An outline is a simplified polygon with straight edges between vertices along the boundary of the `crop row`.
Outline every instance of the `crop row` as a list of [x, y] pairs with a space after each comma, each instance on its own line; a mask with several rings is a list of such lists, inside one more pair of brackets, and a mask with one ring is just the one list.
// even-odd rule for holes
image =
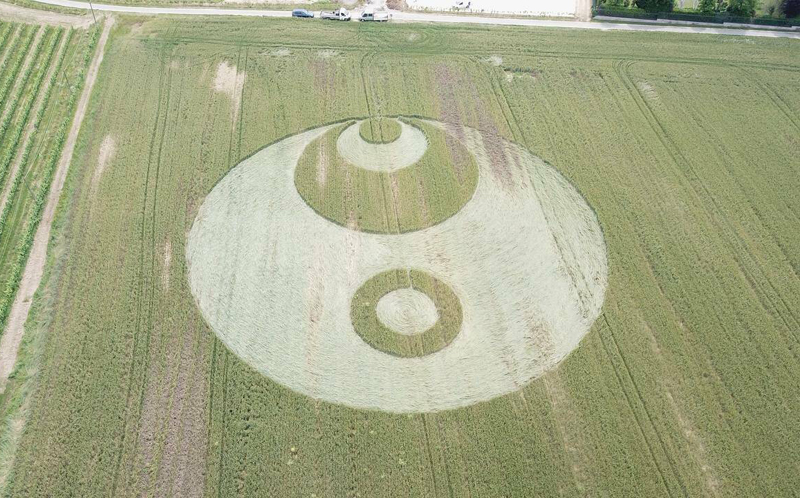
[[[28, 62], [24, 64], [25, 68], [21, 75], [19, 75], [13, 86], [14, 92], [2, 103], [4, 104], [3, 113], [3, 118], [0, 122], [0, 137], [4, 138], [10, 124], [15, 115], [16, 110], [21, 98], [26, 98], [29, 94], [24, 91], [29, 78], [35, 68], [42, 47], [47, 37], [47, 33], [51, 32], [51, 28], [45, 28], [46, 34], [38, 38], [36, 44], [27, 55]], [[0, 185], [2, 180], [0, 178]]]
[[[64, 49], [59, 57], [46, 85], [46, 89], [32, 124], [33, 132], [28, 141], [27, 141], [20, 157], [20, 171], [14, 177], [7, 197], [7, 201], [0, 216], [0, 239], [2, 239], [8, 217], [13, 208], [12, 200], [15, 199], [19, 187], [24, 178], [25, 166], [27, 165], [30, 154], [36, 142], [36, 132], [38, 132], [43, 117], [47, 111], [51, 95], [56, 82], [59, 76], [59, 71], [63, 62], [65, 51]], [[69, 45], [70, 40], [72, 36], [72, 31], [66, 31], [66, 39], [63, 43], [65, 47]]]
[[[41, 84], [47, 72], [52, 57], [55, 51], [61, 32], [60, 30], [49, 36], [48, 45], [44, 50], [45, 57], [38, 65], [34, 60], [27, 68], [18, 85], [19, 90], [15, 94], [13, 104], [4, 121], [0, 125], [0, 136], [3, 136], [12, 120], [15, 119], [15, 126], [12, 132], [11, 138], [7, 137], [4, 144], [6, 148], [0, 161], [0, 186], [4, 184], [11, 162], [17, 154], [17, 147], [26, 127], [29, 115], [38, 95]], [[40, 47], [48, 37], [41, 37], [40, 43], [35, 47], [35, 56], [38, 60]], [[19, 101], [23, 102], [22, 110], [18, 116], [15, 112]], [[34, 79], [29, 88], [27, 84], [30, 74], [35, 72]]]
[[[4, 76], [2, 82], [0, 82], [0, 102], [5, 103], [7, 95], [13, 84], [16, 79], [17, 74], [22, 65], [35, 33], [35, 29], [30, 27], [23, 28], [25, 35], [21, 38], [16, 38], [13, 46], [9, 48], [11, 59], [7, 58], [0, 67], [0, 71], [2, 71]], [[10, 61], [11, 65], [10, 71], [6, 72], [6, 67]]]
[[[64, 116], [56, 133], [49, 141], [50, 150], [44, 168], [44, 174], [34, 198], [33, 206], [21, 237], [21, 244], [17, 250], [0, 302], [0, 326], [4, 327], [29, 255], [48, 195], [53, 176], [59, 161], [61, 152], [68, 133], [75, 107], [82, 85], [76, 85], [71, 88]], [[100, 29], [95, 29], [81, 59], [77, 62], [82, 68], [76, 81], [83, 81], [88, 64], [92, 57], [100, 33]]]
[[2, 23], [0, 26], [0, 47], [4, 47], [0, 51], [0, 53], [4, 53], [8, 48], [6, 44], [8, 37], [15, 29], [15, 25], [10, 23]]

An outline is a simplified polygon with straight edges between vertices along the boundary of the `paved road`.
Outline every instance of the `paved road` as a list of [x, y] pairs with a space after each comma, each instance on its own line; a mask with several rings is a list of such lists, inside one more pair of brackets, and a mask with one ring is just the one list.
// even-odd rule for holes
[[[684, 26], [656, 25], [598, 22], [566, 21], [517, 18], [488, 17], [410, 12], [393, 12], [393, 21], [447, 23], [562, 28], [585, 29], [608, 31], [612, 30], [709, 34], [800, 39], [800, 33], [749, 29]], [[98, 11], [155, 15], [201, 15], [224, 16], [277, 17], [290, 17], [291, 13], [287, 11], [219, 8], [215, 7], [152, 7], [116, 5], [93, 3], [94, 9]], [[89, 10], [88, 3], [71, 0], [34, 0], [42, 3], [64, 7]], [[320, 22], [307, 20], [306, 22]]]

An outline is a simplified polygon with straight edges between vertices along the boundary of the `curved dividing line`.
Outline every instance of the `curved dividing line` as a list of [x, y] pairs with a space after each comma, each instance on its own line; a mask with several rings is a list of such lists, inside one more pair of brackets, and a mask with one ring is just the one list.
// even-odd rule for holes
[[[658, 25], [598, 22], [566, 21], [517, 18], [501, 18], [391, 11], [393, 21], [515, 26], [567, 28], [611, 31], [615, 30], [707, 34], [800, 39], [800, 33], [751, 29]], [[247, 9], [231, 9], [211, 7], [152, 7], [117, 5], [92, 3], [94, 10], [111, 12], [156, 15], [195, 15], [218, 16], [275, 17], [286, 18], [291, 17], [291, 11]], [[33, 0], [40, 3], [89, 11], [89, 5], [84, 2], [72, 0]]]
[[29, 257], [14, 301], [10, 312], [6, 329], [0, 340], [0, 392], [4, 391], [9, 376], [14, 367], [24, 328], [32, 302], [34, 294], [38, 288], [42, 278], [46, 257], [46, 252], [50, 237], [50, 230], [72, 157], [81, 125], [88, 106], [89, 100], [103, 57], [110, 30], [114, 23], [114, 18], [109, 18], [105, 23], [94, 57], [87, 73], [85, 82], [65, 145], [60, 158], [41, 221], [37, 229]]

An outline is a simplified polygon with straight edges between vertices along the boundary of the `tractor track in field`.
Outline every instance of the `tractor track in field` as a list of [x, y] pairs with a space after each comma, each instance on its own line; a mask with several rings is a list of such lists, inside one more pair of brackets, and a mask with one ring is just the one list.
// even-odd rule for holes
[[[230, 368], [228, 359], [229, 355], [227, 350], [224, 346], [221, 348], [223, 357], [222, 373], [221, 426], [221, 431], [219, 445], [219, 451], [217, 489], [217, 497], [221, 498], [225, 473], [225, 466], [226, 426], [228, 395], [227, 391], [228, 387], [229, 368]], [[232, 127], [229, 139], [228, 156], [228, 169], [231, 170], [235, 166], [240, 154], [240, 142], [238, 143], [235, 158], [233, 152], [234, 136], [237, 132], [235, 122]], [[215, 337], [213, 351], [212, 370], [216, 368], [216, 357], [218, 349], [219, 339]], [[211, 394], [209, 400], [210, 407], [209, 412], [209, 416], [213, 421], [213, 386], [210, 390]], [[240, 67], [242, 46], [240, 45], [237, 53], [236, 70], [238, 72]], [[209, 426], [208, 436], [209, 446], [211, 441], [213, 423], [210, 421]], [[242, 96], [244, 91], [244, 82], [241, 86]], [[241, 121], [241, 110], [238, 117]], [[212, 383], [215, 375], [212, 375]], [[207, 461], [211, 460], [209, 455]]]
[[[800, 343], [800, 336], [795, 331], [800, 329], [800, 323], [785, 300], [780, 292], [776, 289], [767, 275], [761, 270], [761, 276], [775, 294], [779, 297], [780, 301], [793, 324], [790, 323], [770, 296], [756, 280], [745, 274], [747, 280], [765, 310], [772, 310], [780, 318], [795, 341]], [[711, 142], [716, 151], [728, 160], [733, 161], [731, 154], [728, 150], [718, 145], [721, 138], [713, 127], [704, 122], [704, 116], [696, 109], [689, 106], [688, 111], [696, 126], [715, 139]], [[786, 248], [781, 244], [772, 231], [767, 230], [768, 235], [788, 264], [796, 280], [798, 276], [796, 268], [792, 265]], [[767, 227], [762, 213], [750, 201], [748, 197], [743, 197], [752, 213], [763, 227]], [[723, 166], [741, 192], [746, 191], [741, 181], [734, 171], [730, 170], [726, 162], [722, 162]], [[755, 257], [745, 245], [741, 248], [756, 262]], [[793, 356], [797, 359], [797, 352], [793, 351]], [[760, 269], [760, 265], [755, 266]]]
[[[559, 372], [555, 371], [543, 378], [546, 393], [554, 415], [557, 411], [560, 416], [553, 417], [556, 426], [564, 449], [564, 454], [569, 457], [570, 467], [576, 489], [583, 493], [590, 487], [589, 478], [586, 473], [588, 453], [586, 444], [583, 440], [579, 431], [575, 431], [570, 425], [570, 421], [577, 425], [581, 425], [577, 414], [571, 409], [568, 394], [560, 380]], [[511, 105], [514, 100], [509, 98], [501, 78], [494, 70], [483, 63], [485, 72], [492, 85], [492, 90], [507, 126], [515, 141], [522, 144], [528, 143], [525, 133]], [[529, 410], [528, 403], [524, 396], [524, 388], [521, 392], [525, 410]]]
[[[653, 446], [644, 429], [638, 414], [638, 410], [634, 408], [634, 404], [628, 391], [625, 387], [625, 383], [616, 362], [613, 359], [615, 355], [609, 348], [608, 342], [613, 342], [613, 346], [617, 356], [624, 361], [621, 351], [613, 335], [613, 332], [604, 313], [601, 317], [603, 321], [600, 326], [599, 335], [604, 348], [626, 400], [635, 420], [640, 435], [643, 439], [648, 450], [652, 461], [659, 475], [659, 479], [664, 488], [668, 496], [672, 497], [673, 494], [656, 455]], [[629, 380], [632, 381], [633, 377], [626, 364], [623, 364]], [[611, 339], [604, 339], [604, 335], [608, 335]], [[609, 334], [602, 334], [605, 330]], [[641, 394], [639, 398], [641, 403]]]
[[113, 18], [106, 21], [91, 63], [87, 72], [83, 89], [76, 107], [74, 117], [61, 154], [40, 222], [36, 231], [29, 256], [14, 300], [10, 311], [6, 329], [0, 341], [0, 389], [3, 389], [14, 366], [34, 294], [38, 288], [43, 275], [47, 249], [50, 239], [50, 230], [76, 144], [80, 128], [87, 111], [90, 97], [104, 56], [105, 46], [114, 22]]
[[[147, 330], [143, 349], [145, 353], [142, 369], [142, 385], [138, 398], [138, 406], [139, 414], [136, 420], [142, 421], [141, 413], [143, 409], [146, 390], [147, 376], [150, 364], [150, 339], [152, 332], [152, 327], [143, 327], [144, 314], [148, 313], [148, 320], [151, 320], [153, 299], [151, 294], [149, 301], [146, 296], [145, 257], [147, 218], [148, 193], [153, 162], [159, 160], [161, 143], [157, 144], [159, 151], [155, 153], [162, 106], [162, 100], [166, 100], [165, 106], [164, 128], [167, 120], [169, 97], [169, 78], [171, 74], [168, 65], [164, 63], [164, 50], [160, 54], [162, 71], [159, 72], [158, 93], [155, 122], [152, 130], [144, 184], [144, 193], [141, 212], [142, 222], [140, 233], [140, 250], [138, 276], [139, 292], [143, 297], [137, 300], [136, 323], [131, 354], [125, 406], [126, 410], [122, 425], [119, 450], [113, 473], [111, 496], [115, 495], [118, 483], [119, 471], [125, 451], [125, 442], [127, 437], [129, 416], [128, 412], [131, 406], [136, 362], [136, 355], [143, 329]], [[148, 312], [143, 311], [143, 303], [148, 300]], [[137, 441], [134, 441], [133, 454], [137, 451]], [[167, 76], [164, 75], [163, 68], [167, 68]], [[157, 188], [157, 177], [154, 192]], [[152, 249], [155, 241], [151, 241]], [[163, 141], [163, 128], [161, 139]], [[164, 90], [166, 85], [166, 97]]]
[[[760, 270], [756, 259], [747, 247], [742, 247], [742, 242], [728, 218], [722, 214], [724, 212], [708, 187], [687, 158], [680, 151], [667, 132], [666, 127], [661, 123], [651, 107], [643, 97], [630, 77], [629, 68], [633, 63], [629, 61], [621, 61], [613, 66], [620, 79], [634, 101], [642, 115], [677, 168], [682, 177], [686, 178], [709, 220], [727, 236], [724, 240], [740, 271], [757, 294], [763, 295], [787, 327], [792, 331], [792, 328], [773, 300], [760, 286], [762, 279], [772, 291], [795, 323], [800, 323], [790, 307], [771, 281], [762, 271], [758, 271], [758, 276], [748, 267], [750, 262], [756, 270]], [[704, 200], [708, 200], [712, 206], [708, 206]], [[796, 335], [795, 340], [800, 340]]]
[[[172, 99], [172, 82], [173, 74], [169, 55], [163, 61], [166, 74], [163, 84], [165, 88], [164, 109], [164, 116], [159, 130], [158, 123], [161, 115], [157, 116], [153, 139], [155, 140], [155, 135], [159, 135], [157, 140], [158, 146], [153, 159], [148, 164], [147, 180], [145, 184], [146, 192], [143, 204], [142, 259], [145, 259], [144, 246], [148, 241], [150, 245], [149, 250], [150, 257], [149, 268], [149, 292], [142, 295], [149, 295], [147, 311], [146, 324], [143, 329], [147, 331], [143, 350], [146, 351], [145, 364], [142, 370], [142, 383], [139, 395], [139, 413], [135, 419], [141, 421], [147, 395], [148, 375], [151, 371], [151, 365], [154, 360], [151, 348], [156, 289], [161, 280], [156, 278], [157, 258], [156, 236], [155, 232], [158, 212], [157, 208], [158, 198], [158, 183], [161, 172], [163, 148], [169, 120], [170, 106]], [[147, 205], [150, 201], [146, 193], [149, 188], [152, 162], [156, 163], [152, 175], [153, 181], [149, 235], [145, 236], [147, 229]], [[163, 432], [164, 426], [160, 430], [156, 430], [156, 437], [152, 443], [151, 453], [155, 462], [160, 463], [160, 447], [164, 442], [157, 439]], [[154, 488], [158, 478], [159, 465], [156, 465], [156, 474], [151, 484]], [[165, 410], [169, 411], [172, 401], [171, 395], [166, 404]], [[134, 441], [134, 454], [136, 454], [139, 438]], [[142, 277], [143, 284], [148, 280]], [[144, 264], [140, 270], [144, 272]]]
[[[331, 49], [330, 45], [320, 45], [312, 43], [304, 44], [294, 44], [283, 42], [262, 42], [242, 40], [233, 41], [219, 38], [190, 36], [173, 36], [167, 43], [199, 43], [217, 45], [224, 47], [237, 47], [245, 45], [250, 47], [284, 49], [308, 51]], [[562, 53], [540, 50], [525, 49], [514, 47], [503, 47], [503, 54], [509, 56], [528, 56], [542, 58], [599, 61], [616, 61], [620, 60], [621, 55], [587, 54], [576, 52], [571, 53], [567, 52]], [[625, 56], [626, 60], [637, 62], [657, 62], [681, 64], [692, 64], [725, 67], [732, 66], [729, 62], [705, 57], [689, 58], [665, 57], [656, 56], [650, 57], [634, 54]], [[404, 47], [404, 52], [408, 54], [428, 54], [470, 57], [485, 57], [491, 55], [493, 51], [465, 48], [459, 48], [457, 52], [444, 50], [440, 46], [435, 50], [424, 50], [419, 47]], [[787, 71], [800, 74], [800, 68], [794, 65], [786, 65], [774, 63], [747, 62], [737, 62], [736, 66], [744, 68]], [[363, 53], [363, 49], [356, 45], [349, 45], [341, 44], [336, 47], [339, 52], [354, 52]], [[133, 39], [144, 40], [153, 45], [166, 43], [158, 39], [143, 37], [137, 38]], [[217, 55], [209, 56], [209, 60], [216, 59]]]
[[[673, 315], [681, 330], [684, 343], [690, 343], [686, 335], [691, 335], [684, 324], [684, 318], [668, 297], [666, 290], [656, 276], [653, 263], [647, 255], [639, 248], [650, 272], [651, 278], [654, 284], [665, 301], [669, 306], [670, 313]], [[716, 382], [722, 386], [724, 391], [734, 404], [738, 403], [735, 392], [719, 373], [717, 368], [709, 359], [708, 352], [700, 359], [694, 360], [696, 364], [710, 372]], [[615, 88], [610, 85], [608, 81], [604, 80], [604, 83], [609, 95], [613, 97], [620, 112], [624, 114], [624, 110]], [[731, 425], [730, 420], [726, 417], [721, 418], [728, 433], [734, 433], [734, 429]], [[751, 473], [751, 477], [759, 482], [760, 486], [764, 487], [766, 484], [758, 478], [758, 474], [750, 469]], [[717, 395], [717, 402], [724, 411], [725, 402]], [[722, 319], [719, 315], [715, 313], [715, 320], [722, 325]], [[729, 335], [730, 331], [726, 330], [723, 324], [723, 335]], [[629, 220], [630, 223], [635, 224], [636, 220]], [[602, 327], [600, 339], [602, 340]]]
[[744, 74], [747, 78], [758, 86], [772, 101], [779, 110], [794, 126], [800, 132], [800, 122], [783, 98], [768, 85], [764, 83], [758, 78], [752, 75], [748, 68], [739, 64], [730, 64], [730, 66], [737, 69]]
[[[676, 147], [663, 124], [658, 119], [651, 107], [642, 96], [630, 77], [629, 72], [631, 61], [620, 61], [613, 66], [620, 81], [631, 97], [638, 108], [642, 117], [648, 124], [671, 160], [677, 176], [685, 179], [696, 198], [702, 211], [710, 222], [714, 226], [723, 234], [722, 243], [727, 246], [731, 257], [739, 271], [758, 298], [763, 296], [785, 326], [792, 330], [790, 326], [774, 301], [760, 284], [765, 283], [775, 293], [793, 320], [797, 320], [791, 309], [763, 271], [759, 271], [759, 279], [749, 268], [750, 263], [758, 270], [755, 257], [743, 243], [729, 219], [723, 215], [723, 211], [707, 186], [690, 162]], [[722, 384], [728, 392], [732, 399], [737, 400], [734, 391], [720, 378]], [[723, 324], [722, 317], [715, 313], [718, 323]], [[726, 336], [731, 334], [721, 325]]]

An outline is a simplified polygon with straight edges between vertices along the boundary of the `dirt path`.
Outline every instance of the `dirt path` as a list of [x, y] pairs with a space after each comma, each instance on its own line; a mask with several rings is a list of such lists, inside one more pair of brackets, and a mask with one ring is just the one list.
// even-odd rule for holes
[[94, 57], [88, 70], [84, 87], [80, 97], [69, 133], [60, 158], [41, 221], [34, 238], [32, 249], [23, 274], [21, 282], [11, 309], [6, 329], [0, 341], [0, 392], [4, 391], [8, 377], [14, 367], [18, 350], [34, 294], [40, 284], [46, 259], [46, 252], [50, 237], [51, 226], [75, 147], [79, 131], [88, 106], [89, 100], [103, 57], [110, 30], [114, 23], [114, 17], [106, 18]]
[[0, 19], [4, 21], [28, 23], [31, 24], [43, 24], [66, 27], [88, 27], [92, 22], [92, 18], [90, 15], [84, 16], [77, 16], [57, 13], [43, 10], [31, 9], [0, 2]]
[[58, 61], [66, 48], [66, 44], [68, 37], [64, 34], [61, 41], [54, 60], [45, 77], [46, 87], [40, 91], [31, 114], [33, 118], [27, 123], [23, 138], [18, 149], [18, 153], [15, 159], [7, 181], [3, 189], [2, 196], [0, 199], [0, 214], [4, 211], [11, 188], [22, 164], [24, 150], [27, 144], [32, 138], [35, 128], [36, 117], [41, 107], [44, 97], [48, 90], [53, 72], [58, 65]]

